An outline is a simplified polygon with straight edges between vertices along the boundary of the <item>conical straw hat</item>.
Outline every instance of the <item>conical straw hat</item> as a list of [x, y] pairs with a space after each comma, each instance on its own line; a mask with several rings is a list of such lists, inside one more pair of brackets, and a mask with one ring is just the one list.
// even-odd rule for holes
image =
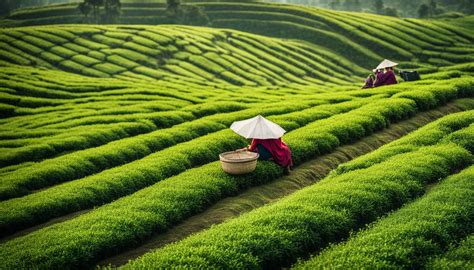
[[378, 69], [385, 69], [383, 68], [393, 67], [398, 65], [399, 64], [392, 61], [385, 59], [375, 68]]
[[280, 138], [286, 131], [277, 124], [266, 119], [263, 116], [259, 115], [256, 117], [241, 121], [237, 121], [232, 124], [230, 128], [238, 134], [248, 139], [250, 138], [261, 139], [273, 139]]

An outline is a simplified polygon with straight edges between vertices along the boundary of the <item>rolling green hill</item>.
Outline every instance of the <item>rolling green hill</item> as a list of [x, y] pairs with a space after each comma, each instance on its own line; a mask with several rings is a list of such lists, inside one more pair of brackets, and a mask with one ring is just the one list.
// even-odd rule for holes
[[[472, 16], [452, 21], [404, 19], [258, 2], [198, 1], [212, 22], [212, 27], [173, 25], [150, 25], [166, 22], [163, 3], [125, 3], [120, 25], [86, 25], [73, 4], [18, 10], [5, 20], [0, 36], [0, 268], [80, 269], [110, 265], [131, 268], [289, 268], [299, 259], [297, 267], [328, 266], [340, 253], [359, 265], [390, 266], [470, 265], [456, 260], [456, 254], [465, 254], [474, 225], [472, 186], [467, 179], [472, 176], [474, 108], [474, 54]], [[221, 171], [218, 154], [245, 146], [250, 142], [227, 129], [234, 122], [260, 114], [287, 129], [283, 139], [291, 149], [295, 168], [290, 176], [283, 176], [283, 169], [271, 162], [259, 161], [254, 173], [236, 177]], [[369, 89], [359, 89], [366, 75], [383, 57], [400, 62], [400, 69], [417, 69], [423, 80]], [[377, 248], [380, 241], [398, 252]], [[354, 247], [381, 252], [354, 252]], [[420, 233], [416, 241], [411, 241], [413, 233]], [[409, 219], [413, 227], [402, 226]], [[335, 243], [340, 245], [319, 252]], [[435, 212], [425, 211], [431, 204]]]
[[[328, 48], [340, 55], [366, 68], [376, 65], [380, 58], [391, 58], [398, 61], [406, 61], [417, 67], [422, 63], [436, 66], [473, 61], [472, 52], [472, 42], [474, 38], [474, 32], [468, 23], [474, 21], [473, 16], [459, 19], [460, 23], [455, 20], [446, 21], [440, 20], [427, 21], [412, 19], [404, 19], [368, 14], [344, 12], [337, 12], [321, 9], [298, 6], [253, 2], [245, 3], [209, 1], [194, 3], [203, 9], [209, 18], [213, 27], [228, 28], [274, 37], [304, 40], [314, 44]], [[9, 25], [25, 25], [71, 23], [81, 23], [84, 19], [74, 4], [31, 9], [14, 13], [7, 19], [12, 20]], [[165, 8], [163, 3], [125, 3], [120, 21], [127, 24], [160, 24], [171, 22], [165, 16]]]
[[290, 83], [309, 84], [322, 84], [323, 81], [335, 84], [345, 84], [359, 80], [364, 70], [346, 59], [312, 44], [304, 44], [267, 38], [230, 30], [216, 30], [208, 28], [197, 28], [169, 26], [144, 27], [134, 26], [99, 27], [94, 26], [69, 25], [53, 27], [29, 27], [0, 30], [0, 45], [4, 52], [0, 56], [3, 65], [14, 64], [64, 70], [73, 73], [96, 77], [111, 77], [129, 80], [137, 79], [144, 80], [156, 80], [174, 82], [182, 80], [199, 84], [208, 84], [212, 83], [255, 86], [264, 85], [282, 85]]

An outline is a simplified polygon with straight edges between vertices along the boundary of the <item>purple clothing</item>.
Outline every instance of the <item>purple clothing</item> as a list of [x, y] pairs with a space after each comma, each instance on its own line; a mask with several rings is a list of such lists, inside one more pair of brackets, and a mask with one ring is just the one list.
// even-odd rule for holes
[[383, 80], [384, 74], [383, 72], [379, 72], [377, 73], [376, 74], [376, 78], [374, 83], [373, 86], [374, 87], [381, 86], [377, 83], [380, 82]]
[[365, 83], [366, 84], [362, 87], [363, 89], [372, 88], [374, 83], [372, 78], [373, 77], [369, 75], [366, 80]]
[[375, 82], [374, 83], [374, 87], [376, 87], [386, 85], [397, 84], [397, 82], [395, 74], [392, 70], [387, 70], [385, 73], [381, 73], [377, 74], [377, 77]]

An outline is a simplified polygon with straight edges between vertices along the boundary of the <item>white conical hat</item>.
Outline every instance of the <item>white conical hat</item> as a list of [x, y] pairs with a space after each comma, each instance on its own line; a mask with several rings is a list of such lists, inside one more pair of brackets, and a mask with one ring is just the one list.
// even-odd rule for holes
[[258, 116], [245, 120], [237, 121], [232, 124], [230, 128], [238, 134], [248, 139], [250, 138], [261, 139], [273, 139], [280, 138], [286, 131], [277, 124], [266, 119], [263, 116], [259, 115]]
[[399, 64], [392, 61], [385, 59], [375, 68], [378, 69], [382, 69], [390, 67], [394, 67], [395, 66]]

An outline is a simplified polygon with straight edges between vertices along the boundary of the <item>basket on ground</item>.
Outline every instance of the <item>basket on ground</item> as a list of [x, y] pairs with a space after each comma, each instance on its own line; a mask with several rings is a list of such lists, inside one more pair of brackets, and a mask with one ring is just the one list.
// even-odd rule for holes
[[246, 151], [232, 151], [230, 152], [225, 152], [219, 155], [222, 167], [225, 172], [235, 175], [239, 175], [249, 173], [254, 171], [256, 167], [259, 154], [254, 152]]

